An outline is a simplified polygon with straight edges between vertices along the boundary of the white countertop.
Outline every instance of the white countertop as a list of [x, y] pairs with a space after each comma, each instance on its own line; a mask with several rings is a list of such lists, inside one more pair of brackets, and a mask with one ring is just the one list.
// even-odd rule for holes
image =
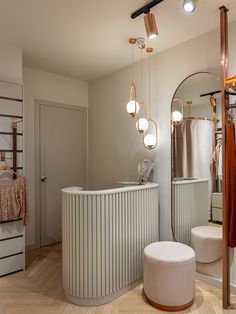
[[204, 182], [208, 182], [208, 179], [202, 178], [174, 178], [174, 181], [173, 179], [172, 184], [195, 184]]
[[159, 185], [156, 183], [145, 183], [147, 184], [143, 184], [131, 186], [126, 186], [117, 188], [98, 190], [83, 190], [83, 188], [81, 187], [69, 187], [62, 189], [62, 192], [67, 194], [80, 195], [102, 195], [118, 193], [123, 192], [134, 191], [156, 188], [158, 188]]

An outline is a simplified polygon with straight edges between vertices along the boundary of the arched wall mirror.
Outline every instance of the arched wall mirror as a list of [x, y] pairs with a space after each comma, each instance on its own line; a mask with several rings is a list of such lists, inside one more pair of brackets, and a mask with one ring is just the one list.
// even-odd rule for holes
[[191, 229], [198, 226], [207, 226], [209, 222], [218, 225], [222, 222], [222, 196], [221, 191], [222, 169], [222, 144], [221, 140], [222, 136], [221, 113], [221, 85], [220, 78], [212, 73], [201, 72], [192, 75], [187, 78], [180, 84], [175, 93], [172, 100], [172, 120], [171, 122], [172, 140], [172, 228], [174, 237], [176, 241], [191, 245]]

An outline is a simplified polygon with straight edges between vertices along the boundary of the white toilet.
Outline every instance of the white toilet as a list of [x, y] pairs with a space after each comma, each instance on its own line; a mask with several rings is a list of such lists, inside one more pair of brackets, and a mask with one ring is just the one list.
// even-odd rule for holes
[[196, 258], [196, 268], [197, 272], [205, 275], [220, 279], [222, 275], [222, 226], [199, 226], [191, 229], [191, 247], [195, 250]]

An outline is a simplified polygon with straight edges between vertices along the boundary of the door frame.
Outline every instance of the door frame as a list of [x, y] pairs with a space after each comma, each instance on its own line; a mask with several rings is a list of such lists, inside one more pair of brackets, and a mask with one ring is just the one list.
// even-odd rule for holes
[[39, 99], [35, 99], [35, 232], [36, 248], [40, 248], [41, 244], [41, 192], [40, 194], [41, 185], [40, 152], [40, 106], [46, 106], [76, 110], [82, 112], [83, 118], [83, 124], [84, 134], [83, 138], [84, 146], [83, 162], [84, 164], [83, 179], [85, 183], [83, 188], [87, 188], [88, 176], [88, 119], [87, 108], [81, 106], [71, 105], [50, 101], [43, 100]]

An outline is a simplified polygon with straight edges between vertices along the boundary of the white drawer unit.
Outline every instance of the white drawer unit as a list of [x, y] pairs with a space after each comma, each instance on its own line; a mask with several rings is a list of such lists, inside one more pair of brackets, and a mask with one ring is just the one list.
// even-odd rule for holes
[[0, 223], [0, 277], [17, 271], [25, 270], [25, 234], [24, 232], [25, 230], [22, 219], [18, 221], [12, 221]]
[[212, 220], [218, 222], [222, 222], [223, 220], [222, 215], [223, 217], [222, 206], [222, 193], [214, 192], [216, 193], [212, 193]]
[[23, 221], [21, 220], [18, 221], [16, 221], [8, 222], [0, 224], [0, 240], [5, 239], [16, 237], [24, 234], [24, 228]]
[[25, 262], [24, 259], [24, 255], [23, 253], [19, 253], [19, 254], [0, 259], [0, 276], [4, 276], [21, 270], [24, 270], [24, 266]]
[[215, 221], [219, 222], [223, 222], [223, 213], [222, 208], [212, 208], [212, 220]]
[[212, 207], [221, 208], [222, 208], [222, 193], [214, 192], [216, 193], [212, 193]]
[[6, 257], [7, 256], [11, 256], [15, 254], [23, 253], [24, 251], [23, 235], [13, 238], [0, 241], [0, 258]]

